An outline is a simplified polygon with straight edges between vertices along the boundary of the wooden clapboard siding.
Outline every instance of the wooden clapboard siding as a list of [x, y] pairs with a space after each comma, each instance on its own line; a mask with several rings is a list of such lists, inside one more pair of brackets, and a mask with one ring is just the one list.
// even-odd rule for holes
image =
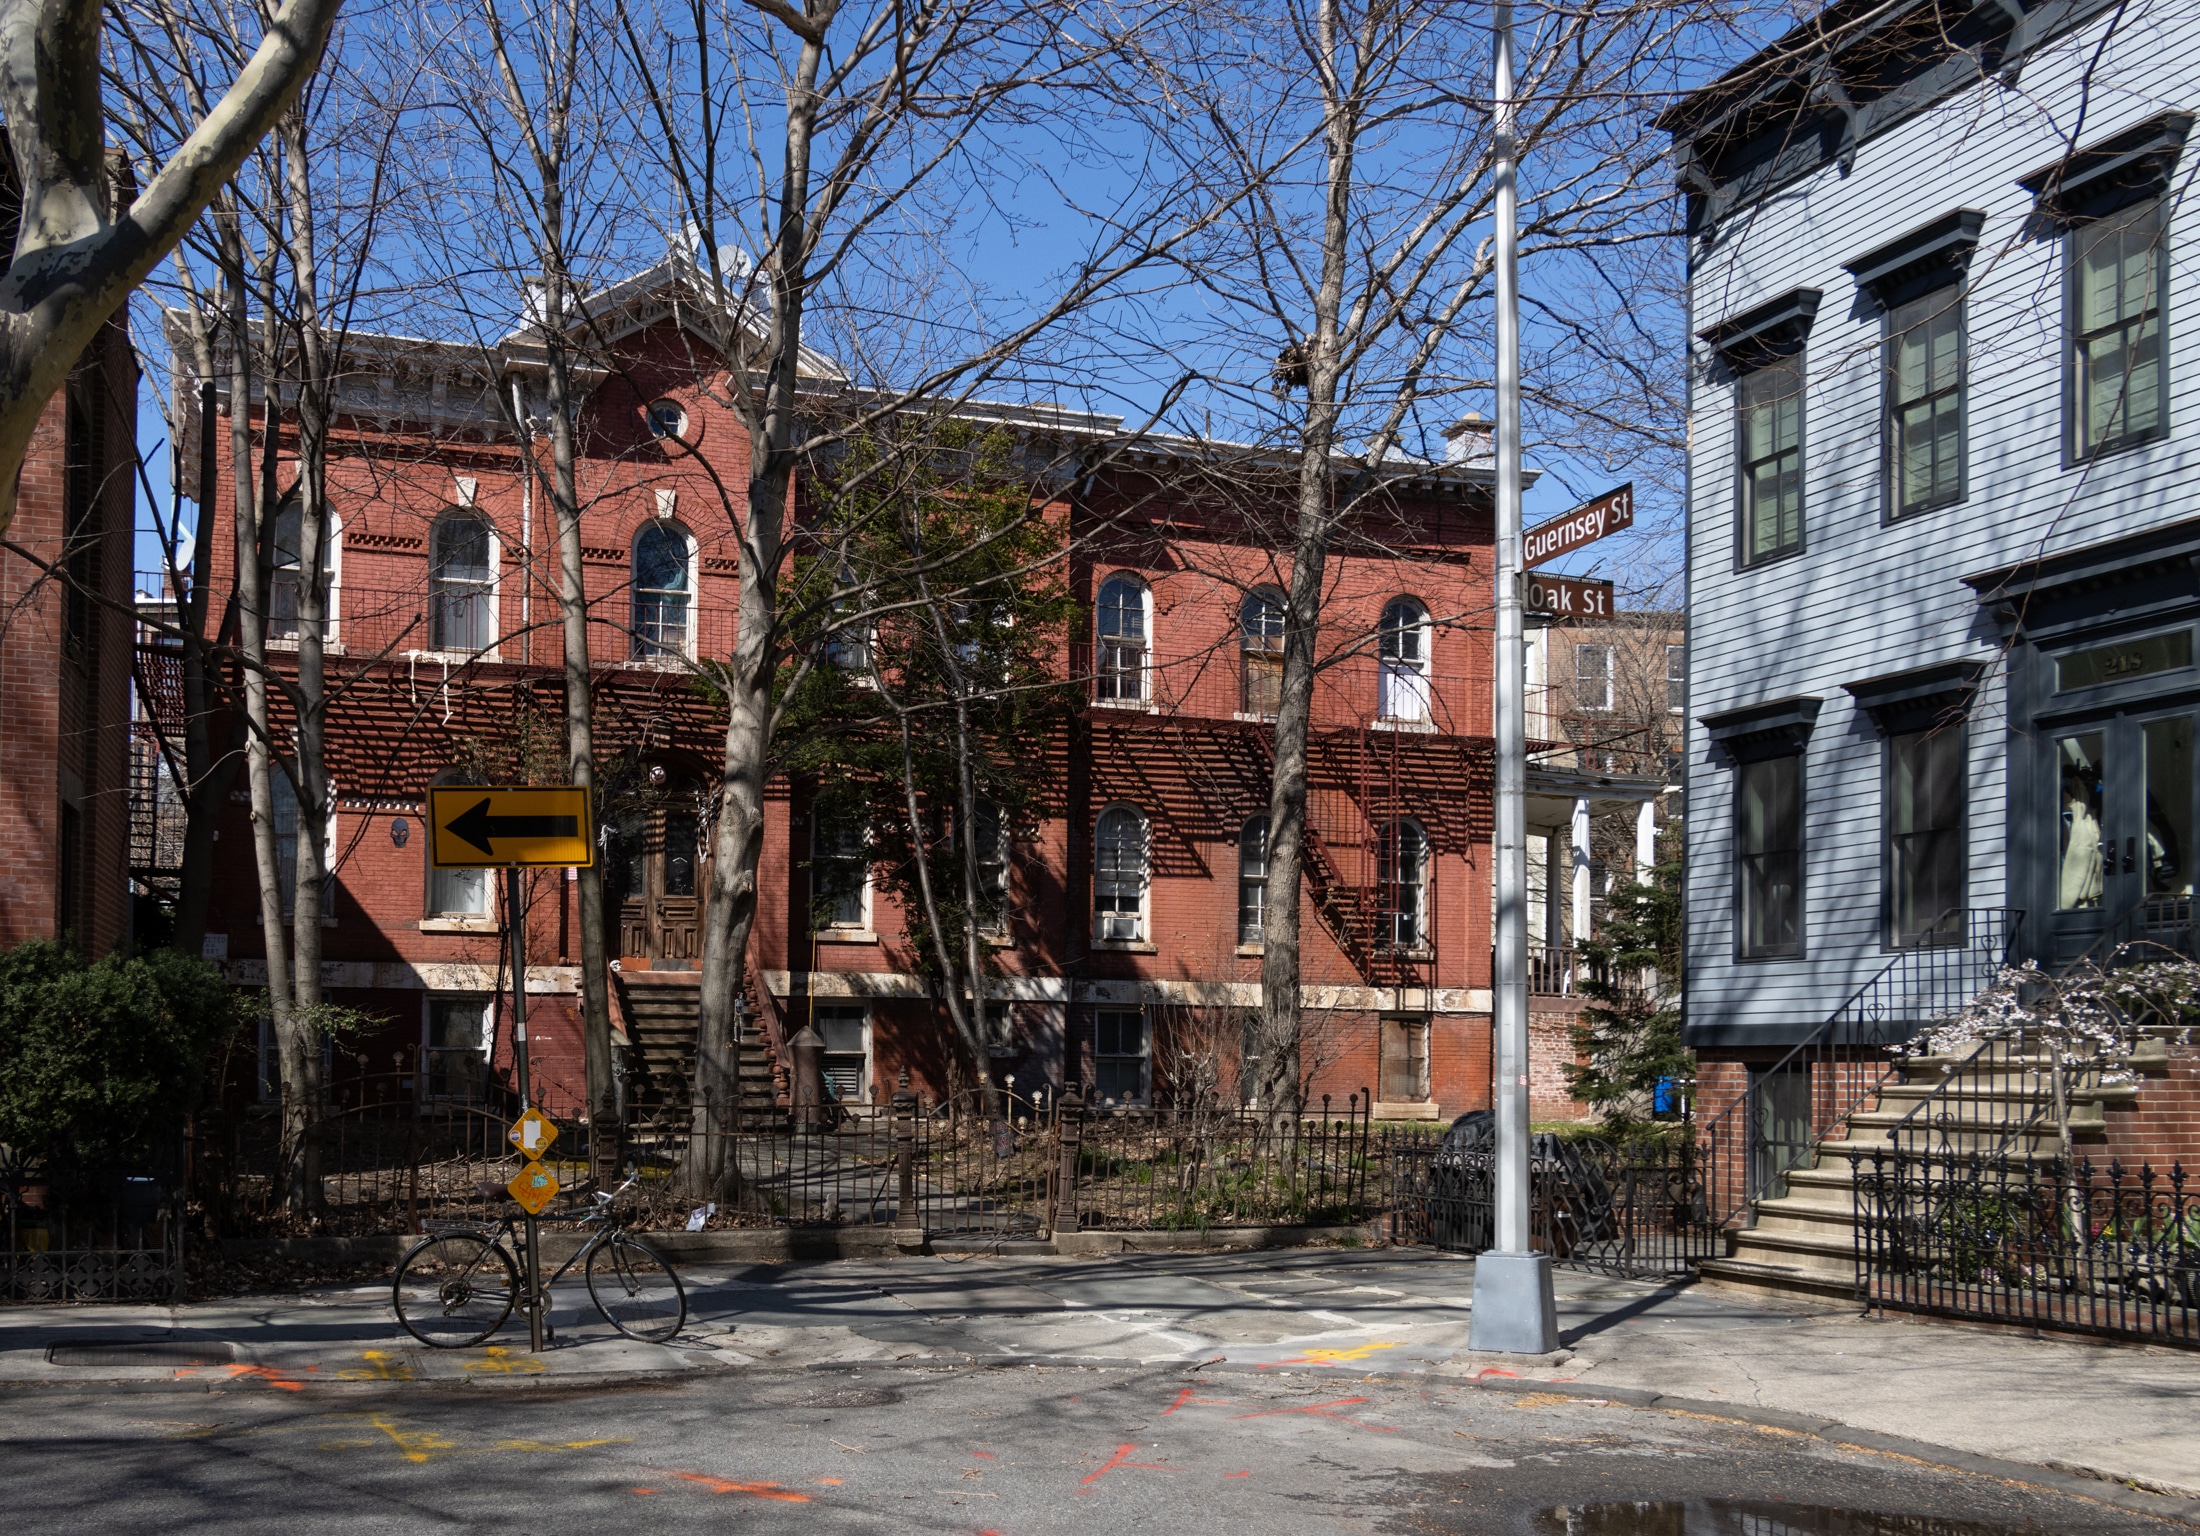
[[[2169, 299], [2171, 435], [2084, 468], [2063, 465], [2063, 243], [2026, 233], [2033, 202], [2015, 178], [2057, 159], [2111, 18], [2101, 16], [2027, 61], [2019, 92], [1984, 84], [1863, 143], [1849, 175], [1830, 167], [1729, 218], [1712, 249], [1698, 249], [1692, 279], [1692, 332], [1804, 284], [1824, 291], [1806, 351], [1804, 554], [1756, 571], [1736, 569], [1733, 385], [1698, 368], [1691, 425], [1688, 992], [1691, 1027], [1733, 1043], [1796, 1039], [1887, 963], [1881, 949], [1880, 736], [1841, 684], [1943, 660], [1998, 657], [1998, 642], [1960, 576], [2200, 513], [2200, 205], [2172, 212]], [[1841, 265], [1959, 206], [1989, 213], [1971, 268], [1967, 501], [1889, 528], [1881, 522], [1879, 316]], [[1735, 960], [1731, 823], [1734, 773], [1698, 723], [1706, 716], [1794, 693], [1824, 698], [1806, 758], [1805, 955], [1797, 960]], [[2098, 60], [2078, 142], [2088, 144], [2169, 108], [2200, 109], [2200, 11], [2159, 0], [2128, 12]], [[2008, 732], [2002, 675], [1995, 666], [1973, 712], [1969, 735], [1969, 902], [1974, 908], [2005, 904]], [[2172, 182], [2173, 195], [2200, 159], [2193, 142]]]

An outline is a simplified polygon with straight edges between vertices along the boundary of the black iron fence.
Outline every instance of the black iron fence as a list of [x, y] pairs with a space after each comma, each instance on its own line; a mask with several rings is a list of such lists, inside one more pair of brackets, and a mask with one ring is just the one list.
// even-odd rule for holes
[[[1718, 1166], [1684, 1131], [1681, 1135], [1620, 1143], [1539, 1133], [1530, 1140], [1530, 1224], [1532, 1248], [1567, 1266], [1636, 1279], [1675, 1275], [1726, 1250], [1713, 1177]], [[1402, 1158], [1395, 1170], [1394, 1223], [1399, 1239], [1466, 1253], [1484, 1252], [1495, 1244], [1495, 1140], [1486, 1117], [1469, 1117], [1420, 1162]]]
[[184, 1292], [183, 1156], [180, 1147], [156, 1158], [130, 1162], [82, 1162], [66, 1156], [40, 1156], [0, 1148], [0, 1226], [4, 1226], [5, 1253], [0, 1255], [0, 1300], [21, 1302], [180, 1301]]
[[2166, 1170], [2082, 1161], [2071, 1168], [2018, 1155], [1906, 1154], [1891, 1150], [1854, 1158], [1857, 1195], [1856, 1260], [1859, 1297], [1867, 1306], [2106, 1335], [2151, 1342], [2200, 1346], [2200, 1187], [2180, 1165]]

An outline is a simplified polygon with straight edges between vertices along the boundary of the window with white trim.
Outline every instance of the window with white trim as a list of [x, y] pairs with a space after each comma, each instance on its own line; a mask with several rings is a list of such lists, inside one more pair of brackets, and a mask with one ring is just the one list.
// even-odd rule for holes
[[1150, 828], [1145, 814], [1133, 805], [1114, 805], [1102, 812], [1096, 827], [1094, 875], [1095, 939], [1101, 942], [1136, 942], [1146, 938], [1146, 908], [1150, 869]]
[[695, 608], [694, 545], [684, 528], [660, 521], [644, 524], [634, 538], [631, 563], [632, 613], [631, 660], [682, 659], [693, 655], [692, 626]]
[[494, 539], [488, 519], [475, 512], [448, 512], [437, 520], [431, 532], [431, 587], [430, 648], [439, 651], [470, 653], [490, 649], [495, 637], [495, 572]]
[[813, 1023], [823, 1043], [821, 1074], [826, 1097], [834, 1103], [851, 1108], [868, 1104], [871, 1081], [871, 1031], [868, 1005], [857, 1004], [816, 1004], [813, 1008]]
[[1614, 707], [1614, 649], [1612, 645], [1600, 643], [1577, 643], [1574, 647], [1574, 690], [1576, 707], [1587, 712], [1610, 712]]
[[[276, 512], [266, 602], [266, 638], [273, 643], [295, 643], [300, 637], [302, 584], [302, 509], [294, 497]], [[318, 561], [318, 576], [323, 614], [322, 637], [326, 643], [335, 636], [341, 543], [340, 523], [332, 511], [326, 519], [326, 536]]]
[[1134, 1106], [1147, 1104], [1150, 1094], [1150, 1040], [1146, 1015], [1143, 1009], [1097, 1009], [1094, 1025], [1095, 1101], [1102, 1106]]
[[1259, 589], [1247, 595], [1241, 606], [1242, 713], [1261, 718], [1272, 718], [1279, 710], [1282, 681], [1285, 608], [1283, 595], [1269, 589]]
[[1102, 583], [1096, 606], [1095, 698], [1112, 702], [1142, 702], [1147, 699], [1150, 625], [1149, 590], [1141, 580], [1121, 573]]
[[1411, 597], [1393, 599], [1383, 610], [1380, 623], [1379, 652], [1379, 717], [1385, 720], [1407, 723], [1425, 722], [1430, 718], [1430, 686], [1431, 640], [1427, 608]]
[[1238, 885], [1238, 936], [1241, 946], [1263, 944], [1267, 890], [1269, 818], [1264, 815], [1250, 818], [1243, 825], [1239, 836]]
[[488, 1068], [493, 1014], [490, 1000], [484, 997], [431, 995], [426, 999], [422, 1040], [423, 1096], [438, 1100], [477, 1100], [483, 1096]]

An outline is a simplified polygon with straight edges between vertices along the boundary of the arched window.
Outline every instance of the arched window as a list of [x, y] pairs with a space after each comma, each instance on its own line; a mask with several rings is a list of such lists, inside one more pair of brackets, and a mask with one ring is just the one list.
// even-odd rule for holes
[[1280, 702], [1285, 611], [1282, 595], [1265, 589], [1248, 594], [1241, 605], [1242, 711], [1250, 716], [1267, 717], [1276, 715]]
[[1239, 838], [1239, 866], [1238, 931], [1240, 945], [1263, 944], [1268, 867], [1269, 818], [1257, 815], [1244, 823]]
[[1100, 588], [1097, 606], [1096, 696], [1099, 700], [1138, 702], [1147, 699], [1148, 625], [1148, 593], [1144, 584], [1128, 574], [1110, 577]]
[[1380, 948], [1412, 951], [1427, 948], [1426, 899], [1428, 848], [1425, 831], [1411, 819], [1400, 819], [1385, 826], [1377, 844], [1379, 914], [1377, 940]]
[[1145, 937], [1145, 912], [1149, 875], [1149, 830], [1146, 816], [1134, 806], [1115, 805], [1102, 812], [1096, 828], [1094, 880], [1095, 938], [1099, 941], [1139, 941]]
[[[270, 641], [295, 642], [300, 636], [302, 584], [302, 509], [294, 497], [278, 510], [275, 521], [268, 590], [266, 594], [267, 616], [266, 636]], [[322, 637], [325, 642], [334, 639], [336, 612], [336, 579], [340, 546], [340, 529], [333, 511], [327, 517], [327, 533], [318, 563], [323, 614]]]
[[632, 551], [632, 659], [684, 658], [691, 655], [690, 624], [693, 610], [692, 545], [688, 535], [674, 524], [653, 521], [637, 532]]
[[1379, 718], [1401, 722], [1423, 722], [1430, 718], [1430, 638], [1428, 612], [1416, 599], [1401, 597], [1391, 601], [1382, 612], [1380, 631]]
[[434, 526], [431, 545], [431, 648], [441, 651], [476, 652], [488, 649], [493, 642], [494, 577], [491, 528], [487, 519], [475, 513], [459, 512], [441, 517]]

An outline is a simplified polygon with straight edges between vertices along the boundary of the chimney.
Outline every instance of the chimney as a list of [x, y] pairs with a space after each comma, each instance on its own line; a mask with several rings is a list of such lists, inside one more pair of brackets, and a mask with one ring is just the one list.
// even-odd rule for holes
[[1444, 460], [1448, 464], [1465, 464], [1486, 463], [1494, 461], [1494, 424], [1483, 422], [1478, 413], [1470, 412], [1444, 431], [1447, 446]]

